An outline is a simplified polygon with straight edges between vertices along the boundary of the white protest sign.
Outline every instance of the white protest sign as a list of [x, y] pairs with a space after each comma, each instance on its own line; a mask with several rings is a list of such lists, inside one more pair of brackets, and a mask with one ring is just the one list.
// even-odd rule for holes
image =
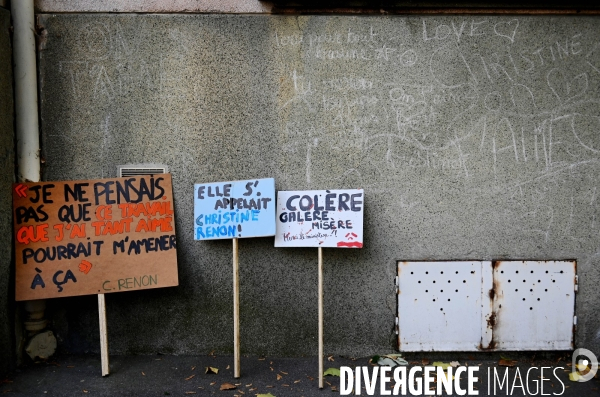
[[273, 177], [265, 179], [199, 184], [194, 184], [194, 240], [225, 239], [270, 236], [275, 235], [275, 185]]
[[275, 247], [324, 247], [363, 248], [363, 221], [364, 191], [360, 189], [344, 190], [285, 191], [279, 191], [277, 197], [277, 219], [276, 224]]

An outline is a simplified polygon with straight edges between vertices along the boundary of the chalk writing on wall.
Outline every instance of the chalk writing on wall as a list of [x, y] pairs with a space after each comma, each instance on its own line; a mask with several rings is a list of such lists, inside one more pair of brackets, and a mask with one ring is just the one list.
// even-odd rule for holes
[[269, 236], [275, 235], [275, 208], [274, 203], [275, 193], [274, 178], [200, 184], [194, 184], [194, 240], [224, 239]]
[[170, 174], [159, 174], [152, 176], [144, 176], [95, 180], [28, 183], [15, 184], [13, 190], [13, 207], [16, 266], [16, 300], [27, 300], [115, 292], [173, 286], [178, 285], [175, 226], [171, 178]]
[[[271, 43], [281, 62], [277, 70], [282, 79], [277, 99], [281, 118], [279, 174], [275, 175], [285, 187], [304, 181], [307, 188], [329, 184], [333, 187], [362, 186], [369, 195], [392, 194], [399, 203], [396, 211], [402, 214], [389, 227], [414, 231], [423, 226], [422, 220], [441, 213], [443, 227], [432, 227], [430, 236], [455, 236], [445, 231], [449, 227], [463, 230], [467, 242], [503, 225], [520, 243], [535, 241], [541, 245], [553, 242], [597, 241], [600, 213], [597, 194], [600, 147], [595, 131], [600, 128], [598, 90], [592, 89], [600, 83], [600, 46], [594, 37], [597, 21], [586, 18], [534, 19], [526, 17], [474, 17], [438, 18], [416, 17], [402, 18], [308, 18], [298, 24], [280, 23], [271, 35]], [[338, 163], [341, 153], [353, 160], [342, 168]], [[487, 221], [471, 229], [472, 220], [485, 215]]]
[[279, 191], [277, 198], [277, 231], [275, 241], [275, 247], [320, 247], [363, 248], [363, 222], [364, 192], [361, 188], [350, 190], [324, 190], [302, 191]]

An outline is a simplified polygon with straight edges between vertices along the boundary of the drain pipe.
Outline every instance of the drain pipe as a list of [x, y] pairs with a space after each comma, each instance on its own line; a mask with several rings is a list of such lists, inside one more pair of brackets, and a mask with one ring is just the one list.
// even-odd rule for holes
[[[39, 182], [41, 178], [40, 173], [40, 147], [38, 111], [36, 54], [34, 0], [12, 0], [11, 5], [11, 12], [14, 32], [13, 37], [13, 60], [14, 64], [16, 133], [18, 168], [18, 181], [23, 182]], [[49, 356], [48, 351], [41, 352], [36, 346], [40, 345], [40, 336], [45, 339], [42, 346], [52, 345], [56, 346], [56, 341], [53, 334], [39, 334], [48, 325], [44, 315], [46, 304], [46, 300], [34, 300], [24, 302], [23, 308], [27, 314], [24, 323], [29, 341], [25, 349], [32, 359], [39, 357], [43, 359]], [[17, 341], [18, 348], [17, 357], [22, 357], [22, 345], [24, 337]]]
[[15, 92], [16, 134], [18, 166], [18, 178], [20, 182], [30, 181], [35, 182], [40, 181], [40, 155], [37, 89], [36, 51], [33, 0], [11, 1], [11, 11], [13, 22], [13, 49]]

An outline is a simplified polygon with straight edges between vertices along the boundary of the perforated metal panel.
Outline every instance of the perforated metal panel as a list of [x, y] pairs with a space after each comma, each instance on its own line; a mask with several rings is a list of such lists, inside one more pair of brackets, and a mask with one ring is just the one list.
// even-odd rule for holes
[[462, 262], [398, 262], [398, 338], [400, 351], [471, 351], [478, 350], [565, 350], [573, 348], [574, 322], [574, 308], [576, 285], [576, 263], [572, 261], [468, 261]]
[[573, 348], [573, 335], [576, 273], [576, 263], [571, 261], [499, 261], [494, 263], [493, 273], [495, 289], [494, 310], [496, 321], [493, 330], [494, 339], [498, 350], [565, 350]]
[[117, 166], [117, 173], [118, 177], [123, 177], [145, 175], [153, 175], [157, 174], [168, 173], [168, 168], [166, 165], [154, 164], [130, 164], [128, 165], [121, 165]]
[[399, 280], [398, 307], [399, 318], [398, 325], [400, 351], [426, 351], [430, 350], [453, 351], [473, 351], [479, 348], [482, 338], [482, 319], [485, 315], [482, 311], [482, 268], [491, 268], [491, 262], [468, 262], [398, 262]]

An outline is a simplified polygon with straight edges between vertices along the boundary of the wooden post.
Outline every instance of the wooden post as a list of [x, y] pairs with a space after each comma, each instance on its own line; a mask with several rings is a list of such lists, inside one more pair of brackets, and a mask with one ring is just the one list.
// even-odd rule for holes
[[318, 247], [318, 339], [319, 373], [319, 388], [323, 389], [323, 371], [324, 373], [323, 364], [323, 266], [322, 247]]
[[238, 244], [238, 239], [234, 237], [233, 242], [233, 306], [234, 314], [233, 312], [234, 324], [234, 378], [240, 378], [240, 343], [239, 320], [239, 267]]
[[106, 313], [105, 298], [104, 294], [98, 294], [98, 303], [99, 321], [100, 339], [101, 361], [102, 376], [107, 376], [109, 373], [108, 340], [107, 337], [107, 326]]

